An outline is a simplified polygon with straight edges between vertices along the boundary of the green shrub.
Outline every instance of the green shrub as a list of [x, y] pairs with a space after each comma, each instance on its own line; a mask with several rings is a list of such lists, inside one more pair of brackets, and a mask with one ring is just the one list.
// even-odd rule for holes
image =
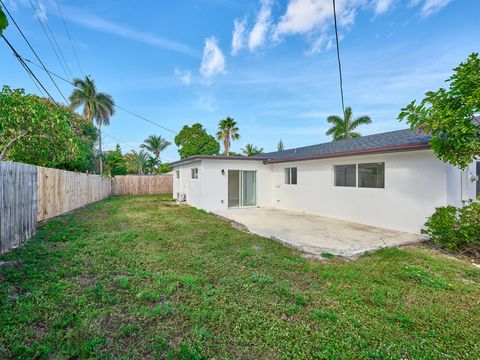
[[429, 217], [425, 225], [427, 227], [421, 232], [428, 235], [435, 243], [440, 245], [448, 251], [455, 252], [468, 252], [475, 255], [479, 255], [480, 243], [480, 203], [473, 202], [463, 207], [457, 208], [453, 206], [439, 207], [431, 217]]

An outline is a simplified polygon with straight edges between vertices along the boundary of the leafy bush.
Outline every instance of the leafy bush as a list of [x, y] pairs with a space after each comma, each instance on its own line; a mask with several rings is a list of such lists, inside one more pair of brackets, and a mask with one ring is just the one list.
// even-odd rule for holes
[[429, 217], [425, 225], [426, 229], [422, 230], [423, 233], [428, 235], [434, 242], [444, 247], [447, 251], [458, 252], [467, 252], [479, 256], [480, 242], [480, 203], [476, 202], [472, 202], [464, 207], [458, 208], [453, 206], [439, 207], [431, 217]]
[[47, 99], [31, 94], [26, 94], [23, 89], [14, 89], [4, 86], [0, 92], [0, 160], [4, 160], [20, 162], [41, 166], [80, 171], [92, 170], [93, 161], [93, 146], [97, 136], [97, 132], [93, 124], [77, 114], [69, 107], [55, 103]]

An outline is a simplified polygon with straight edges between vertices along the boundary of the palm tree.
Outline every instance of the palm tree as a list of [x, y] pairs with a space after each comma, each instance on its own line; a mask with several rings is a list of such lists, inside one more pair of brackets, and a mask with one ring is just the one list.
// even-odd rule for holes
[[140, 147], [150, 152], [154, 155], [154, 166], [156, 166], [160, 165], [160, 153], [171, 144], [170, 142], [165, 139], [160, 135], [150, 135], [146, 140], [145, 138], [144, 142]]
[[327, 118], [327, 122], [333, 125], [326, 133], [326, 135], [332, 135], [334, 141], [343, 140], [348, 140], [354, 138], [360, 137], [362, 135], [359, 133], [354, 131], [358, 126], [366, 124], [370, 124], [372, 121], [369, 116], [362, 116], [358, 118], [353, 119], [351, 107], [347, 107], [343, 118], [337, 115], [332, 115]]
[[255, 146], [252, 144], [246, 144], [245, 147], [241, 149], [242, 153], [248, 157], [260, 154], [264, 153], [263, 152], [263, 148], [259, 148]]
[[231, 142], [240, 138], [240, 136], [238, 133], [238, 129], [236, 121], [232, 117], [227, 117], [219, 122], [217, 136], [218, 141], [223, 141], [224, 147], [224, 154], [228, 157], [229, 153]]
[[75, 88], [69, 98], [72, 108], [76, 109], [83, 106], [83, 115], [90, 121], [95, 120], [99, 128], [99, 141], [100, 163], [100, 174], [104, 173], [103, 172], [101, 127], [103, 125], [109, 126], [110, 118], [115, 112], [115, 104], [111, 95], [97, 92], [96, 86], [94, 80], [87, 76], [84, 79], [73, 79], [73, 84]]
[[125, 157], [126, 162], [129, 172], [138, 174], [143, 175], [148, 167], [148, 163], [149, 157], [146, 152], [142, 150], [139, 152], [133, 150], [126, 154]]

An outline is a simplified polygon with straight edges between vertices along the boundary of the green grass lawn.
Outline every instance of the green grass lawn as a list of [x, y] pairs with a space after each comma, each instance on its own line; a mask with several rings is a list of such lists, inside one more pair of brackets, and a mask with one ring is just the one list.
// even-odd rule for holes
[[177, 205], [164, 196], [114, 197], [47, 222], [40, 227], [37, 236], [26, 245], [1, 257], [7, 263], [0, 267], [0, 358], [53, 358], [91, 357], [114, 358], [279, 358], [456, 358], [478, 358], [480, 354], [480, 271], [466, 262], [450, 258], [425, 246], [382, 250], [350, 262], [337, 258], [320, 261], [304, 259], [301, 253], [270, 240], [234, 229], [228, 222], [200, 210]]

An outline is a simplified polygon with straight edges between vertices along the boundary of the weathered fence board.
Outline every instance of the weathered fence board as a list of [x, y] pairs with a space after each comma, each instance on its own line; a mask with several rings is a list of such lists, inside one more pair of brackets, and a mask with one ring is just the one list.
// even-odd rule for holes
[[39, 222], [59, 215], [89, 204], [106, 198], [111, 195], [111, 179], [96, 175], [90, 175], [49, 168], [38, 167], [38, 213], [37, 218]]
[[114, 195], [168, 194], [172, 193], [173, 183], [173, 175], [153, 175], [137, 176], [133, 175], [123, 176], [117, 176], [112, 179], [96, 175], [91, 175], [10, 162], [0, 162], [0, 254], [16, 247], [35, 234], [38, 222], [51, 218]]
[[135, 175], [115, 176], [112, 180], [112, 195], [135, 195], [158, 194], [168, 194], [173, 192], [173, 176], [170, 174], [165, 174], [163, 175]]
[[35, 234], [37, 225], [37, 168], [34, 166], [23, 164], [8, 162], [0, 162], [0, 254], [18, 246], [31, 236]]

